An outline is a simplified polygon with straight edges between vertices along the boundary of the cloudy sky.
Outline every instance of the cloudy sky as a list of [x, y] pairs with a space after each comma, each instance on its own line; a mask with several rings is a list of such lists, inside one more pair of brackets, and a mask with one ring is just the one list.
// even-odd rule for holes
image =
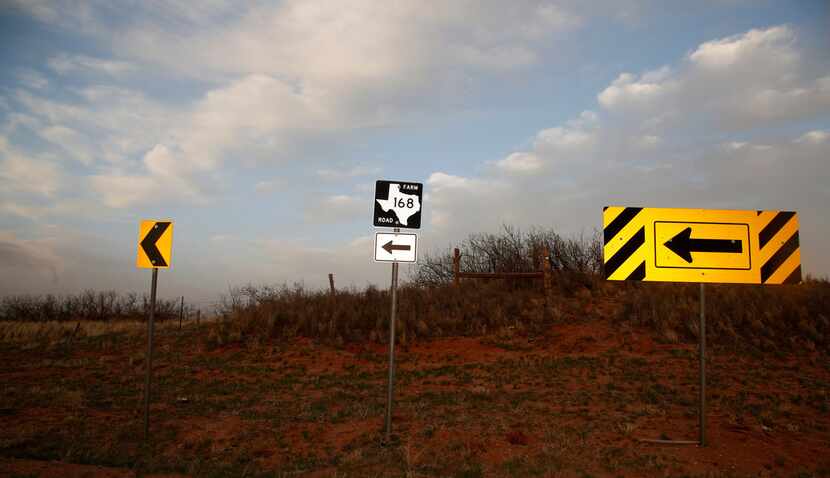
[[339, 285], [387, 284], [390, 267], [372, 263], [371, 215], [374, 181], [383, 178], [425, 182], [422, 249], [445, 249], [470, 233], [495, 230], [501, 225], [554, 227], [568, 234], [600, 229], [603, 205], [797, 210], [800, 215], [803, 270], [814, 275], [830, 274], [830, 8], [826, 1], [549, 1], [285, 0], [280, 2], [100, 1], [3, 1], [0, 7], [0, 293], [76, 292], [86, 288], [145, 291], [150, 271], [135, 269], [138, 222], [143, 218], [174, 219], [173, 267], [160, 273], [160, 294], [207, 301], [237, 284], [298, 282], [321, 287], [333, 271]]

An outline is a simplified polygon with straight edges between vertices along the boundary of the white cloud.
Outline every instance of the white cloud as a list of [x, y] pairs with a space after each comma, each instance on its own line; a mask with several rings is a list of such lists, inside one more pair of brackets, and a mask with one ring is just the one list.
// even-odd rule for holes
[[628, 73], [621, 73], [618, 78], [613, 81], [611, 85], [601, 92], [598, 96], [598, 100], [601, 105], [608, 109], [612, 109], [627, 106], [635, 106], [639, 104], [654, 102], [658, 99], [659, 95], [665, 93], [667, 89], [671, 88], [675, 85], [670, 82], [666, 82], [664, 78], [647, 73], [641, 76], [639, 80], [632, 74]]
[[719, 128], [731, 130], [747, 129], [763, 123], [812, 118], [830, 108], [830, 76], [814, 77], [814, 66], [804, 61], [792, 27], [784, 25], [761, 30], [751, 30], [746, 33], [704, 43], [689, 54], [677, 68], [664, 67], [638, 76], [631, 73], [623, 73], [597, 96], [598, 102], [607, 111], [620, 117], [640, 116], [644, 128], [652, 130], [664, 130], [686, 123], [713, 121]]
[[52, 161], [25, 156], [19, 152], [6, 150], [0, 163], [0, 182], [4, 183], [4, 189], [36, 194], [46, 197], [52, 197], [60, 188], [62, 175], [59, 168]]
[[495, 163], [498, 168], [508, 173], [528, 174], [536, 172], [542, 168], [542, 163], [538, 156], [532, 153], [515, 152], [505, 158]]
[[73, 158], [86, 165], [90, 165], [94, 161], [95, 151], [84, 136], [72, 129], [65, 126], [56, 125], [39, 129], [38, 134], [45, 139], [60, 147], [71, 154]]
[[[47, 278], [52, 282], [56, 282], [64, 267], [64, 262], [54, 251], [54, 250], [42, 241], [26, 240], [17, 238], [14, 232], [0, 230], [0, 272], [5, 277], [14, 277], [19, 278], [24, 275], [34, 275], [41, 280]], [[0, 286], [0, 293], [8, 292], [6, 288], [16, 281], [3, 281], [4, 286]]]
[[35, 70], [27, 69], [22, 69], [17, 72], [17, 79], [26, 87], [30, 89], [40, 90], [45, 88], [49, 85], [49, 81], [41, 74]]
[[830, 131], [826, 131], [814, 130], [806, 133], [794, 141], [799, 143], [803, 143], [818, 144], [826, 142], [830, 137]]
[[312, 223], [327, 223], [348, 222], [360, 217], [369, 217], [371, 203], [363, 198], [347, 195], [332, 195], [312, 199], [308, 201], [304, 211], [305, 220]]
[[257, 182], [254, 187], [255, 192], [259, 194], [267, 194], [276, 191], [285, 184], [285, 181], [279, 178], [277, 178], [270, 180]]
[[101, 73], [116, 76], [122, 75], [136, 70], [135, 66], [128, 62], [97, 58], [81, 55], [74, 55], [62, 54], [50, 58], [46, 64], [54, 71], [62, 75], [77, 72]]
[[122, 208], [146, 201], [150, 197], [162, 198], [163, 189], [160, 184], [149, 177], [117, 175], [94, 175], [90, 177], [91, 188], [103, 197], [104, 203], [110, 207], [117, 208]]
[[350, 167], [337, 169], [338, 168], [328, 168], [320, 169], [316, 171], [317, 176], [324, 180], [333, 181], [338, 181], [365, 176], [375, 175], [380, 172], [380, 168], [359, 164], [357, 164]]
[[[795, 37], [793, 30], [786, 25], [782, 25], [769, 28], [765, 30], [754, 29], [742, 34], [703, 43], [693, 52], [689, 56], [690, 61], [704, 68], [715, 70], [730, 70], [743, 63], [754, 62], [756, 56], [773, 54], [771, 59], [778, 66], [790, 67], [798, 61], [798, 56], [792, 47]], [[763, 58], [762, 61], [769, 61], [771, 58]]]
[[[769, 130], [770, 126], [789, 120], [795, 126], [830, 111], [824, 96], [827, 74], [810, 74], [813, 69], [794, 67], [810, 60], [798, 46], [789, 28], [772, 28], [701, 45], [694, 60], [681, 57], [680, 66], [664, 67], [650, 72], [621, 75], [596, 97], [603, 110], [600, 115], [585, 113], [561, 125], [539, 131], [531, 149], [511, 153], [478, 176], [461, 177], [436, 171], [428, 181], [433, 230], [437, 235], [461, 237], [470, 231], [494, 231], [503, 222], [525, 228], [536, 225], [588, 230], [598, 224], [601, 207], [610, 203], [670, 207], [701, 207], [742, 209], [793, 209], [801, 213], [804, 236], [802, 252], [807, 269], [829, 270], [830, 260], [818, 252], [817, 243], [808, 238], [830, 235], [822, 208], [830, 199], [830, 194], [818, 178], [830, 177], [830, 132], [818, 128], [786, 138]], [[733, 129], [743, 131], [739, 136], [752, 136], [751, 140], [729, 138]], [[766, 106], [757, 104], [758, 96], [770, 95]], [[761, 74], [752, 78], [751, 69], [756, 67]], [[533, 174], [503, 174], [522, 171]]]

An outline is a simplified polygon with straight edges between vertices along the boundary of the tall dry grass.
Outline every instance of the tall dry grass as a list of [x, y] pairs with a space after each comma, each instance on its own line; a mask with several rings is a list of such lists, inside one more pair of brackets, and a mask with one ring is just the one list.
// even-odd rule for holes
[[[706, 284], [706, 305], [707, 341], [735, 348], [750, 348], [762, 351], [830, 351], [830, 282], [825, 279], [807, 278], [802, 284], [773, 286], [721, 284]], [[667, 342], [697, 341], [699, 326], [699, 284], [630, 283], [620, 286], [622, 303], [617, 320], [635, 323], [653, 329]]]
[[[370, 341], [383, 342], [387, 341], [391, 299], [389, 291], [370, 287], [360, 290], [337, 291], [333, 296], [330, 292], [308, 290], [299, 285], [274, 288], [247, 288], [247, 292], [254, 292], [255, 299], [231, 301], [231, 306], [219, 311], [219, 317], [211, 326], [207, 340], [213, 345], [220, 345], [230, 342], [305, 336], [338, 343]], [[510, 327], [519, 332], [543, 326], [541, 285], [538, 280], [536, 287], [510, 287], [501, 281], [464, 281], [457, 289], [449, 285], [429, 286], [410, 284], [401, 286], [398, 291], [398, 337], [403, 344], [418, 338], [466, 335], [480, 335]]]
[[[149, 309], [149, 296], [134, 293], [120, 294], [114, 291], [97, 291], [88, 290], [74, 295], [13, 295], [0, 298], [0, 321], [44, 322], [85, 321], [137, 321], [146, 320]], [[156, 318], [160, 321], [179, 317], [180, 302], [174, 299], [168, 300], [157, 298], [156, 305]], [[194, 307], [186, 303], [184, 313], [191, 315]]]

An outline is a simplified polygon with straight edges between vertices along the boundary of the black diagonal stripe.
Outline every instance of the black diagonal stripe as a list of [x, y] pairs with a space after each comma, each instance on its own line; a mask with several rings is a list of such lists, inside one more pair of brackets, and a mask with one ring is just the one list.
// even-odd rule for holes
[[604, 206], [603, 208], [603, 212], [605, 212], [608, 208], [608, 206]]
[[157, 222], [149, 231], [141, 242], [141, 246], [153, 266], [158, 267], [166, 267], [167, 264], [161, 253], [156, 246], [156, 242], [159, 240], [171, 223], [169, 222]]
[[800, 283], [802, 279], [801, 276], [801, 266], [799, 265], [787, 278], [783, 283], [786, 284], [795, 284]]
[[782, 211], [777, 214], [762, 230], [759, 235], [759, 248], [763, 249], [766, 244], [778, 233], [795, 214], [794, 212]]
[[633, 280], [642, 281], [645, 277], [646, 265], [644, 260], [625, 280]]
[[618, 233], [643, 209], [630, 207], [624, 209], [604, 230], [604, 243], [608, 244], [614, 236]]
[[632, 254], [636, 252], [638, 248], [644, 244], [645, 238], [645, 227], [641, 227], [639, 231], [632, 236], [621, 249], [616, 252], [608, 261], [606, 261], [604, 266], [606, 279], [611, 276]]
[[773, 256], [768, 259], [761, 269], [761, 282], [765, 283], [790, 256], [799, 246], [799, 236], [797, 230], [778, 250]]

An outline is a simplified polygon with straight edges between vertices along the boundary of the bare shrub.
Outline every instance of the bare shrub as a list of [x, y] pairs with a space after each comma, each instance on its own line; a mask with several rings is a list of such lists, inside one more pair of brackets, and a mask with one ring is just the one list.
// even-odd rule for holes
[[[51, 294], [41, 295], [14, 295], [0, 298], [0, 321], [46, 322], [51, 321], [63, 322], [68, 321], [80, 321], [145, 320], [149, 311], [149, 297], [145, 294], [140, 302], [136, 293], [119, 294], [114, 291], [96, 291], [88, 290], [75, 295], [57, 296]], [[156, 318], [161, 321], [179, 317], [180, 301], [157, 298], [156, 305]], [[188, 307], [188, 312], [193, 307]]]
[[[582, 287], [594, 288], [602, 270], [603, 260], [603, 247], [599, 232], [595, 231], [589, 238], [583, 234], [565, 239], [552, 229], [531, 229], [527, 234], [512, 226], [504, 225], [499, 234], [472, 234], [458, 245], [461, 255], [461, 271], [466, 272], [483, 273], [516, 272], [531, 272], [541, 270], [540, 256], [546, 250], [551, 251], [551, 263], [559, 287], [569, 294]], [[414, 269], [411, 279], [417, 285], [430, 286], [452, 283], [453, 277], [453, 247], [446, 251], [435, 254], [425, 254]], [[508, 285], [512, 287], [529, 282], [510, 281]]]
[[[768, 351], [783, 351], [820, 349], [830, 352], [830, 281], [807, 277], [802, 284], [771, 286], [732, 284], [706, 284], [707, 341], [737, 348], [749, 348]], [[699, 301], [699, 285], [693, 284], [646, 283], [632, 283], [619, 286], [625, 288], [622, 305], [616, 320], [633, 322], [661, 332], [668, 339], [696, 342], [698, 333]]]

